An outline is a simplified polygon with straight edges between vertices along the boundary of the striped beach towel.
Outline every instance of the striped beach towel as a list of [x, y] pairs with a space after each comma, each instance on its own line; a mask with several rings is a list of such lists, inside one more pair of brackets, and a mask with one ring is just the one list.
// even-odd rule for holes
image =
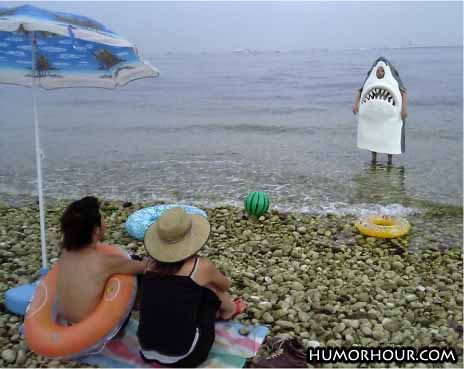
[[[234, 322], [227, 322], [221, 321], [216, 323], [215, 329], [216, 339], [207, 360], [200, 366], [206, 368], [242, 368], [248, 358], [255, 356], [266, 336], [268, 332], [268, 328], [264, 326], [248, 326], [250, 332], [247, 336], [240, 335], [239, 331], [244, 325]], [[80, 357], [78, 361], [91, 365], [107, 368], [155, 367], [162, 367], [155, 363], [147, 363], [142, 360], [139, 354], [139, 346], [136, 334], [138, 323], [136, 319], [131, 319], [125, 328], [123, 332], [109, 342], [102, 351], [98, 354]]]

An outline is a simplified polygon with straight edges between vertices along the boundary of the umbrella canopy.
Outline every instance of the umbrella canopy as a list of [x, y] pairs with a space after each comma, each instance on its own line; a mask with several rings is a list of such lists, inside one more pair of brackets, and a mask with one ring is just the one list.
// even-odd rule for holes
[[135, 79], [158, 76], [159, 72], [141, 57], [134, 45], [119, 36], [98, 22], [86, 17], [67, 13], [53, 12], [26, 5], [10, 9], [0, 8], [0, 83], [6, 83], [27, 86], [33, 86], [33, 76], [39, 86], [46, 89], [69, 87], [99, 87], [111, 89], [122, 86]]
[[45, 89], [76, 87], [96, 87], [112, 89], [123, 86], [136, 79], [159, 76], [159, 71], [141, 57], [136, 47], [107, 28], [99, 22], [84, 16], [60, 12], [52, 12], [28, 5], [12, 8], [0, 8], [0, 83], [12, 84], [33, 87], [34, 127], [41, 233], [42, 261], [43, 269], [47, 266], [44, 206], [42, 186], [41, 156], [35, 86], [39, 86]]

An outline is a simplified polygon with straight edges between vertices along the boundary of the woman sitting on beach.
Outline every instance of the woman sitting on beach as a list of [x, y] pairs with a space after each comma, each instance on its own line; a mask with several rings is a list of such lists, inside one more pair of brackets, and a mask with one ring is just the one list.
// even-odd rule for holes
[[208, 259], [197, 256], [197, 253], [207, 241], [210, 231], [210, 225], [204, 217], [197, 215], [189, 215], [181, 208], [174, 208], [164, 213], [147, 231], [144, 240], [146, 251], [152, 258], [142, 279], [140, 307], [140, 320], [137, 334], [141, 348], [141, 356], [146, 361], [155, 361], [165, 366], [184, 367], [195, 367], [206, 360], [215, 338], [215, 322], [217, 318], [230, 319], [244, 311], [247, 305], [240, 299], [233, 300], [227, 291], [231, 283]]

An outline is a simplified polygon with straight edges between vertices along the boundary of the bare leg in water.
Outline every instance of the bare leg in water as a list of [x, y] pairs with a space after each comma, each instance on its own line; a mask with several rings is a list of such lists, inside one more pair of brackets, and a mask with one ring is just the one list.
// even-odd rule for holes
[[236, 305], [229, 293], [227, 291], [223, 291], [210, 284], [204, 286], [211, 290], [217, 295], [221, 302], [221, 305], [219, 309], [217, 317], [226, 320], [230, 319], [234, 314], [236, 310]]
[[373, 164], [375, 164], [377, 159], [377, 153], [375, 152], [371, 152], [372, 157], [371, 162]]

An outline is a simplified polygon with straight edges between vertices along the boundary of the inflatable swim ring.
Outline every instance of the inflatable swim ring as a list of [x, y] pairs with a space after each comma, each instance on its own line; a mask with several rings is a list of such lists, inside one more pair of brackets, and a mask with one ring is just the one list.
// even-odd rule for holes
[[149, 226], [155, 222], [165, 211], [170, 209], [174, 207], [180, 207], [184, 209], [188, 214], [192, 214], [201, 215], [207, 218], [206, 212], [198, 208], [193, 206], [183, 205], [178, 205], [173, 204], [169, 205], [160, 205], [141, 209], [135, 212], [129, 216], [125, 224], [125, 228], [129, 235], [134, 238], [139, 240], [143, 240], [145, 233]]
[[[59, 262], [52, 267], [48, 274], [40, 280], [31, 302], [27, 308], [24, 325], [25, 337], [31, 351], [43, 356], [51, 358], [72, 358], [93, 347], [103, 345], [113, 337], [128, 317], [134, 303], [137, 287], [137, 280], [135, 276], [116, 274], [107, 281], [102, 299], [93, 312], [81, 322], [68, 326], [60, 325], [57, 321], [53, 310], [56, 300], [56, 290]], [[99, 244], [96, 250], [108, 254], [119, 254], [129, 257], [126, 253], [115, 246]]]
[[355, 224], [356, 228], [363, 234], [369, 236], [380, 238], [397, 238], [409, 233], [411, 227], [408, 221], [404, 218], [385, 216], [372, 216], [367, 218], [359, 219]]

